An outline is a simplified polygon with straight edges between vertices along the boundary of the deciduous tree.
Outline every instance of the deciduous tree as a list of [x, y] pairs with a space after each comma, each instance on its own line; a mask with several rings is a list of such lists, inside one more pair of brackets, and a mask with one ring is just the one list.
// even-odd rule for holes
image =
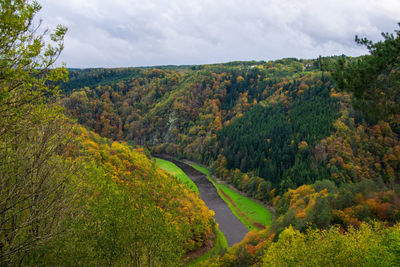
[[61, 155], [69, 141], [68, 134], [69, 128], [65, 118], [60, 114], [59, 110], [51, 105], [51, 100], [57, 93], [57, 87], [51, 85], [57, 81], [66, 78], [66, 70], [62, 68], [53, 68], [55, 61], [63, 48], [63, 39], [67, 29], [60, 26], [49, 35], [53, 45], [46, 46], [45, 40], [47, 32], [40, 33], [40, 22], [35, 23], [34, 17], [41, 8], [37, 2], [28, 0], [0, 0], [0, 266], [17, 266], [29, 262], [35, 257], [41, 257], [29, 253], [43, 242], [47, 241], [60, 231], [59, 223], [65, 211], [67, 198], [65, 192], [66, 181], [72, 172], [71, 165]]

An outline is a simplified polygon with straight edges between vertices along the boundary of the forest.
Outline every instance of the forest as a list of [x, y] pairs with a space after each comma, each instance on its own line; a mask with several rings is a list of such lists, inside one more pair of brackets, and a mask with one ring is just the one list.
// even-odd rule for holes
[[[191, 67], [172, 69], [137, 69], [138, 74], [117, 82], [110, 81], [107, 85], [98, 84], [78, 89], [61, 100], [69, 114], [94, 131], [113, 140], [123, 140], [135, 146], [143, 147], [156, 154], [164, 153], [194, 160], [210, 166], [217, 175], [251, 196], [264, 201], [271, 201], [277, 194], [281, 195], [288, 189], [326, 179], [332, 180], [337, 184], [360, 180], [361, 178], [390, 180], [398, 175], [398, 127], [396, 121], [381, 120], [374, 122], [359, 110], [353, 109], [351, 96], [337, 88], [336, 83], [329, 72], [320, 69], [320, 60], [285, 59], [272, 62], [253, 62], [249, 64], [238, 62], [228, 64], [206, 65], [197, 70]], [[111, 70], [90, 69], [73, 75], [70, 82], [61, 86], [66, 92], [68, 83], [76, 84], [85, 81], [91, 81]], [[117, 77], [121, 70], [114, 70]]]
[[38, 3], [23, 0], [13, 1], [0, 0], [1, 50], [0, 75], [0, 266], [182, 266], [191, 262], [196, 251], [213, 246], [219, 232], [213, 211], [206, 206], [197, 192], [178, 178], [159, 168], [152, 155], [161, 154], [202, 164], [201, 169], [210, 169], [215, 179], [275, 211], [270, 226], [250, 231], [242, 242], [203, 261], [199, 266], [395, 266], [400, 264], [400, 183], [400, 107], [399, 102], [400, 32], [383, 34], [383, 41], [374, 42], [356, 36], [356, 42], [368, 49], [368, 55], [357, 57], [336, 56], [313, 59], [286, 58], [272, 61], [237, 61], [218, 64], [118, 68], [66, 69], [55, 64], [64, 47], [65, 27], [59, 26], [48, 36], [39, 33], [32, 23], [41, 7]]
[[[124, 140], [134, 146], [143, 147], [153, 153], [164, 153], [193, 160], [210, 166], [215, 175], [252, 197], [276, 208], [276, 219], [271, 224], [268, 236], [275, 235], [275, 239], [290, 226], [304, 233], [310, 229], [329, 229], [333, 225], [356, 230], [367, 222], [381, 221], [394, 226], [399, 219], [400, 189], [398, 184], [400, 151], [398, 104], [390, 102], [391, 107], [382, 107], [382, 103], [388, 103], [388, 98], [375, 98], [377, 108], [373, 112], [362, 107], [370, 107], [353, 91], [357, 88], [347, 84], [352, 70], [362, 64], [373, 64], [372, 55], [359, 58], [333, 57], [305, 60], [291, 58], [267, 62], [237, 62], [198, 66], [184, 66], [166, 68], [136, 69], [137, 73], [116, 81], [111, 80], [85, 86], [85, 80], [94, 81], [105, 72], [112, 71], [95, 69], [76, 71], [70, 82], [81, 85], [61, 100], [67, 112], [81, 123], [104, 136], [117, 140]], [[372, 54], [377, 49], [390, 51], [390, 47], [380, 47], [399, 37], [387, 35], [385, 41], [368, 46]], [[68, 93], [68, 82], [60, 88]], [[115, 68], [115, 77], [119, 77], [121, 70]]]
[[54, 68], [53, 64], [62, 50], [66, 29], [60, 26], [51, 34], [52, 46], [46, 46], [41, 35], [37, 35], [30, 25], [35, 15], [41, 8], [37, 3], [1, 1], [0, 19], [1, 23], [1, 56], [10, 59], [1, 61], [0, 82], [0, 227], [0, 266], [167, 266], [180, 265], [187, 261], [189, 253], [212, 242], [217, 232], [213, 214], [195, 192], [189, 189], [176, 178], [158, 168], [154, 160], [141, 148], [134, 148], [124, 142], [113, 141], [84, 128], [66, 116], [59, 104], [60, 99], [57, 81], [68, 79], [68, 71], [64, 68]]

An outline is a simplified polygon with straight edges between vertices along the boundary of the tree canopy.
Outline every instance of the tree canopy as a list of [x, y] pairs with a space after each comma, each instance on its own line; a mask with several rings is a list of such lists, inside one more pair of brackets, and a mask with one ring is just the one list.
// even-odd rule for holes
[[[37, 2], [24, 0], [0, 0], [0, 7], [0, 195], [0, 265], [18, 265], [27, 259], [28, 252], [42, 242], [46, 242], [62, 230], [58, 224], [67, 212], [66, 204], [72, 196], [66, 193], [66, 184], [74, 169], [72, 163], [65, 160], [61, 155], [63, 148], [72, 141], [68, 134], [71, 128], [66, 119], [53, 104], [57, 89], [54, 82], [68, 78], [65, 68], [54, 68], [54, 63], [63, 48], [63, 39], [67, 29], [60, 25], [51, 35], [45, 31], [40, 33], [40, 23], [35, 25], [34, 17], [41, 8]], [[49, 34], [51, 43], [46, 44], [44, 40]]]
[[[49, 35], [47, 29], [40, 33], [40, 24], [34, 17], [41, 8], [37, 2], [28, 0], [0, 0], [0, 199], [0, 266], [175, 266], [182, 265], [184, 254], [204, 246], [212, 239], [215, 232], [213, 214], [200, 199], [198, 195], [189, 190], [175, 178], [158, 169], [153, 161], [142, 152], [126, 144], [111, 141], [80, 127], [73, 121], [65, 116], [58, 104], [58, 82], [68, 80], [66, 68], [55, 66], [56, 60], [63, 49], [63, 39], [67, 29], [61, 26]], [[44, 42], [49, 36], [49, 43]]]
[[355, 41], [359, 44], [364, 46], [369, 50], [369, 55], [356, 58], [352, 58], [342, 57], [333, 64], [327, 64], [327, 69], [330, 70], [340, 89], [352, 93], [355, 107], [361, 110], [372, 119], [376, 120], [399, 114], [400, 110], [400, 39], [400, 31], [395, 29], [395, 33], [381, 33], [384, 39], [375, 43], [370, 40], [356, 36]]

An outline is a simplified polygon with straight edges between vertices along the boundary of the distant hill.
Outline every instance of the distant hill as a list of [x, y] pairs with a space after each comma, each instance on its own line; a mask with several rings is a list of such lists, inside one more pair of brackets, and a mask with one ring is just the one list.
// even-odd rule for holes
[[290, 58], [267, 62], [237, 62], [192, 66], [170, 66], [150, 68], [92, 69], [72, 71], [70, 81], [62, 86], [67, 95], [62, 101], [68, 113], [99, 134], [115, 140], [124, 140], [134, 145], [146, 147], [156, 153], [166, 153], [211, 165], [217, 175], [251, 196], [271, 203], [277, 201], [276, 196], [282, 196], [289, 189], [323, 180], [331, 180], [337, 185], [369, 179], [382, 184], [387, 184], [399, 177], [399, 139], [395, 122], [381, 122], [375, 125], [368, 124], [363, 116], [351, 108], [351, 96], [338, 92], [335, 83], [327, 72], [321, 72], [318, 60], [301, 60]]
[[[286, 170], [304, 168], [298, 165], [294, 166], [299, 144], [304, 141], [313, 145], [331, 133], [333, 121], [339, 117], [338, 101], [329, 94], [334, 85], [330, 77], [320, 72], [317, 60], [283, 59], [271, 62], [257, 61], [191, 66], [169, 66], [149, 68], [93, 69], [74, 70], [70, 72], [70, 81], [61, 87], [69, 97], [63, 100], [67, 111], [82, 123], [104, 136], [119, 140], [125, 140], [134, 144], [148, 147], [156, 151], [194, 159], [200, 162], [209, 163], [217, 159], [219, 153], [227, 158], [227, 169], [237, 168], [245, 172], [251, 171], [269, 181], [275, 186], [279, 185], [286, 175]], [[297, 184], [318, 180], [319, 172], [304, 174]], [[264, 109], [279, 116], [281, 121], [270, 120], [259, 112]], [[240, 126], [245, 131], [238, 141], [239, 136], [232, 136], [232, 130]], [[311, 153], [304, 160], [306, 166], [311, 166]], [[269, 124], [262, 129], [255, 126]], [[273, 151], [269, 153], [270, 147], [274, 147]], [[249, 115], [240, 118], [249, 111]], [[279, 166], [276, 163], [284, 159]]]

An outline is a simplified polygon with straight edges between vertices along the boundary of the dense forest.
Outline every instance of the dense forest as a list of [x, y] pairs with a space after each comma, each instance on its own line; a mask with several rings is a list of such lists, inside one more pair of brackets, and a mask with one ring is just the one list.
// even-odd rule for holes
[[[319, 171], [311, 167], [311, 157], [310, 148], [323, 138], [328, 136], [333, 128], [333, 121], [339, 117], [339, 105], [337, 99], [329, 96], [334, 83], [329, 76], [318, 70], [318, 60], [307, 60], [286, 59], [273, 62], [243, 62], [171, 69], [137, 69], [135, 73], [116, 82], [104, 80], [99, 84], [84, 86], [86, 81], [91, 85], [100, 77], [109, 76], [110, 70], [92, 69], [72, 72], [71, 80], [63, 87], [65, 92], [69, 92], [70, 84], [81, 84], [82, 88], [74, 90], [63, 102], [69, 113], [76, 117], [78, 121], [104, 136], [118, 140], [125, 140], [133, 145], [144, 146], [156, 153], [166, 153], [188, 158], [208, 164], [216, 160], [220, 154], [226, 157], [227, 163], [226, 169], [239, 169], [243, 172], [252, 172], [253, 176], [262, 177], [274, 187], [285, 188], [312, 182], [318, 179]], [[129, 70], [114, 69], [115, 76], [120, 77]], [[299, 176], [297, 181], [291, 181], [288, 176]], [[239, 129], [246, 130], [245, 136]], [[266, 200], [264, 196], [259, 198]]]
[[[139, 68], [122, 78], [127, 69], [104, 70], [100, 69], [75, 70], [70, 82], [60, 86], [67, 93], [62, 102], [68, 113], [93, 130], [112, 139], [123, 140], [137, 147], [144, 147], [154, 153], [166, 153], [210, 165], [214, 174], [254, 198], [262, 200], [276, 208], [276, 219], [269, 229], [268, 236], [275, 235], [275, 241], [281, 232], [291, 225], [295, 229], [303, 232], [310, 228], [329, 229], [331, 225], [339, 225], [345, 229], [362, 226], [364, 222], [381, 221], [393, 226], [400, 218], [400, 188], [398, 181], [400, 167], [399, 120], [396, 101], [376, 97], [376, 111], [372, 113], [365, 101], [350, 84], [351, 77], [360, 77], [354, 74], [344, 77], [343, 70], [348, 67], [348, 74], [363, 63], [370, 64], [372, 55], [358, 58], [335, 57], [310, 60], [286, 59], [267, 62], [234, 62], [223, 64], [161, 68]], [[380, 49], [381, 42], [375, 47], [365, 41], [359, 40], [371, 50]], [[95, 79], [111, 72], [116, 72], [100, 83]], [[68, 94], [70, 83], [77, 86]], [[364, 84], [372, 78], [362, 76]], [[387, 35], [385, 39], [398, 40]]]
[[190, 252], [213, 243], [216, 231], [216, 224], [213, 217], [213, 211], [209, 210], [197, 193], [189, 189], [176, 178], [157, 168], [154, 160], [140, 148], [135, 149], [125, 143], [110, 140], [84, 128], [64, 115], [63, 109], [59, 105], [59, 90], [55, 85], [59, 80], [68, 80], [68, 71], [64, 68], [54, 68], [53, 64], [63, 49], [63, 39], [67, 29], [60, 26], [51, 35], [51, 45], [45, 46], [44, 35], [37, 35], [36, 29], [31, 27], [32, 20], [41, 7], [37, 4], [24, 1], [0, 1], [1, 59], [0, 76], [0, 266], [171, 266], [183, 264]]
[[203, 266], [307, 266], [324, 265], [353, 266], [400, 265], [400, 220], [400, 131], [399, 78], [400, 32], [383, 35], [383, 40], [376, 43], [356, 37], [356, 42], [368, 49], [369, 55], [353, 58], [344, 56], [312, 59], [287, 58], [273, 61], [232, 62], [221, 64], [103, 69], [66, 69], [54, 65], [63, 49], [66, 28], [59, 25], [49, 37], [46, 31], [41, 35], [32, 24], [41, 7], [35, 1], [0, 1], [1, 51], [0, 74], [0, 266], [180, 266], [190, 261], [189, 256], [200, 249], [212, 247], [218, 227], [213, 218], [213, 214], [195, 192], [156, 166], [151, 154], [167, 154], [207, 165], [216, 177], [268, 206], [275, 211], [273, 223], [265, 229], [251, 231], [241, 243], [205, 261]]
[[[339, 91], [329, 72], [321, 71], [319, 65], [322, 60], [306, 60], [284, 59], [271, 62], [237, 62], [222, 64], [161, 69], [112, 70], [92, 69], [72, 72], [71, 81], [62, 86], [66, 92], [70, 83], [82, 85], [62, 100], [69, 114], [85, 125], [102, 135], [117, 140], [124, 140], [133, 145], [145, 147], [154, 153], [166, 153], [211, 165], [217, 175], [252, 196], [264, 201], [272, 201], [271, 191], [281, 194], [288, 189], [326, 179], [332, 180], [337, 184], [360, 180], [361, 178], [391, 180], [400, 173], [397, 162], [398, 127], [396, 123], [383, 120], [373, 122], [358, 110], [353, 110], [350, 95]], [[116, 82], [103, 80], [101, 85], [95, 82], [98, 77], [109, 76], [114, 71], [116, 77], [122, 77], [126, 72], [130, 74]], [[89, 87], [84, 85], [87, 80], [96, 84]]]

